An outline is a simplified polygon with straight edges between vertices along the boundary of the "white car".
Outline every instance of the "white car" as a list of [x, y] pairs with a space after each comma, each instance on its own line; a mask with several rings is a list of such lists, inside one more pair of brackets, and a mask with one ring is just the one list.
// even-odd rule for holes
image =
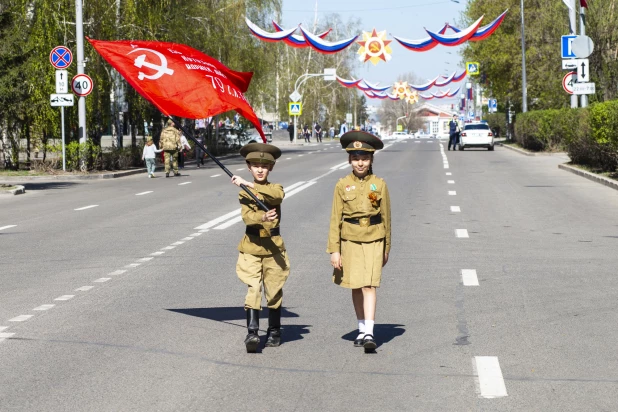
[[410, 135], [404, 132], [395, 132], [391, 134], [391, 139], [405, 139], [410, 138]]
[[476, 147], [481, 147], [486, 148], [490, 151], [494, 151], [494, 136], [488, 124], [484, 123], [471, 123], [469, 124], [465, 124], [464, 129], [460, 134], [459, 150], [464, 150], [465, 148]]

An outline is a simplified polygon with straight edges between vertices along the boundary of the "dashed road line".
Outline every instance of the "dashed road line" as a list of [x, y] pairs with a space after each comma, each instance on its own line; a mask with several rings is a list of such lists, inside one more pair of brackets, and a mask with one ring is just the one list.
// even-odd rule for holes
[[178, 241], [171, 244], [173, 246], [178, 246], [184, 244], [184, 242], [182, 241]]
[[3, 342], [5, 339], [10, 338], [16, 334], [14, 333], [0, 333], [0, 342]]
[[455, 231], [457, 239], [458, 238], [469, 238], [469, 235], [467, 230], [465, 229], [456, 229]]
[[452, 196], [456, 196], [457, 192], [456, 194], [456, 191], [448, 191], [448, 195]]
[[9, 328], [8, 326], [0, 326], [0, 332], [1, 332]]
[[479, 397], [492, 399], [508, 396], [503, 377], [498, 358], [494, 356], [475, 356], [473, 365], [475, 369], [477, 377], [477, 388], [479, 393]]
[[137, 267], [141, 265], [141, 263], [133, 263], [126, 265], [123, 267], [128, 268], [133, 268]]
[[112, 279], [110, 278], [104, 277], [93, 281], [93, 282], [98, 283], [103, 283], [108, 281]]
[[140, 196], [145, 195], [151, 193], [153, 193], [153, 191], [144, 191], [146, 192], [137, 193], [136, 196]]
[[479, 286], [479, 283], [477, 273], [475, 269], [462, 269], [461, 271], [462, 281], [464, 286]]
[[184, 241], [188, 241], [193, 239], [193, 237], [189, 236], [190, 237], [186, 237], [180, 240]]
[[284, 160], [290, 160], [293, 158], [289, 157]]
[[56, 305], [52, 304], [45, 304], [40, 306], [39, 306], [33, 309], [35, 311], [45, 311], [50, 309], [54, 307]]
[[202, 235], [202, 234], [201, 232], [197, 232], [190, 235], [192, 237], [196, 237]]
[[446, 172], [446, 176], [452, 176], [452, 173], [450, 172]]
[[175, 248], [177, 246], [169, 246], [162, 248], [162, 250], [171, 250]]
[[211, 177], [212, 178], [221, 176], [221, 174], [216, 174], [209, 177]]
[[193, 183], [191, 182], [183, 182], [181, 183], [177, 184], [179, 185], [185, 185]]
[[146, 257], [138, 259], [137, 258], [137, 262], [147, 262], [155, 258], [151, 256], [150, 257]]
[[240, 169], [236, 169], [236, 171], [242, 171], [246, 169], [244, 168], [238, 168]]
[[73, 298], [76, 295], [63, 295], [59, 297], [55, 299], [53, 300], [55, 301], [67, 301]]
[[452, 212], [456, 213], [461, 212], [461, 208], [458, 206], [451, 206], [450, 208], [451, 212]]
[[116, 276], [121, 275], [127, 272], [127, 270], [116, 270], [116, 271], [109, 273], [108, 276]]
[[1, 227], [0, 226], [0, 230], [4, 230], [7, 229], [18, 226], [16, 225], [9, 225]]
[[10, 322], [21, 322], [26, 321], [33, 317], [35, 315], [20, 315], [18, 316], [8, 320]]
[[81, 287], [74, 290], [76, 291], [88, 291], [94, 288], [94, 286], [83, 286]]
[[155, 252], [151, 253], [151, 255], [155, 256], [159, 256], [165, 253], [166, 252], [160, 251]]
[[448, 180], [447, 183], [450, 184], [455, 184], [455, 181], [453, 180]]
[[74, 209], [74, 211], [80, 211], [92, 208], [98, 207], [100, 205], [90, 205], [88, 206], [87, 206], [79, 208]]

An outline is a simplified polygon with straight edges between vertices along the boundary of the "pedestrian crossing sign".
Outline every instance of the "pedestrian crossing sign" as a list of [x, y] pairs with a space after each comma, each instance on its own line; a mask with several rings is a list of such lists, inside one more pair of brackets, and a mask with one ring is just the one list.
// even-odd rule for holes
[[300, 102], [290, 102], [289, 105], [289, 115], [292, 116], [298, 116], [302, 115], [302, 103]]

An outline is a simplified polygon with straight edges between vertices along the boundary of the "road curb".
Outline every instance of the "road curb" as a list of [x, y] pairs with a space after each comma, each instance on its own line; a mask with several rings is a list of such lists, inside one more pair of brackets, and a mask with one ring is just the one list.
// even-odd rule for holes
[[555, 156], [564, 155], [567, 153], [561, 152], [533, 152], [523, 149], [515, 147], [505, 144], [501, 142], [496, 142], [495, 144], [508, 149], [527, 156]]
[[7, 190], [0, 190], [0, 195], [13, 195], [24, 194], [25, 192], [25, 187], [21, 185], [13, 185], [17, 187], [15, 189]]
[[618, 181], [613, 180], [599, 175], [594, 173], [589, 172], [566, 164], [561, 164], [557, 166], [561, 169], [565, 170], [577, 175], [611, 188], [617, 190], [618, 190]]

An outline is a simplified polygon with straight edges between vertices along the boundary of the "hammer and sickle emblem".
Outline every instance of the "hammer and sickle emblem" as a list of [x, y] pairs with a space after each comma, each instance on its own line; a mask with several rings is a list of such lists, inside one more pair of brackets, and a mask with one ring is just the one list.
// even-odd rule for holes
[[152, 75], [147, 75], [140, 71], [138, 75], [138, 79], [142, 80], [145, 78], [153, 80], [159, 79], [161, 77], [165, 74], [172, 75], [175, 71], [167, 67], [167, 60], [165, 56], [159, 52], [150, 49], [142, 48], [137, 48], [126, 54], [133, 53], [139, 50], [143, 51], [147, 51], [152, 53], [158, 56], [160, 60], [160, 65], [154, 64], [146, 61], [146, 54], [139, 55], [134, 61], [134, 66], [139, 68], [146, 67], [157, 71]]

